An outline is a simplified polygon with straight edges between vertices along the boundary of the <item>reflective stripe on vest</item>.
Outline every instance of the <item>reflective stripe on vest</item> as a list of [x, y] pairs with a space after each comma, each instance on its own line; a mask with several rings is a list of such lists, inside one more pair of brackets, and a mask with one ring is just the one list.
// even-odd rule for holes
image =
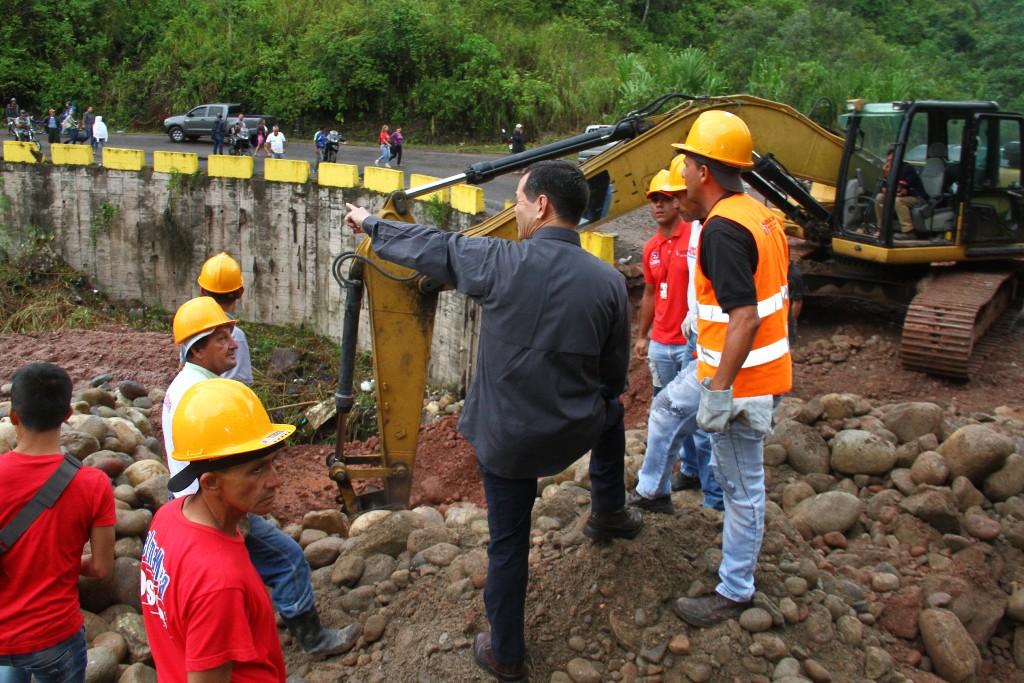
[[[760, 322], [750, 350], [732, 384], [734, 398], [784, 393], [792, 389], [792, 364], [789, 352], [788, 329], [788, 247], [781, 220], [765, 207], [749, 196], [740, 194], [721, 199], [709, 212], [708, 223], [717, 216], [726, 219], [747, 230], [752, 236], [758, 252], [757, 267], [753, 275], [757, 298], [756, 311]], [[710, 280], [701, 268], [699, 248], [694, 283], [697, 296], [698, 340], [697, 355], [699, 380], [713, 377], [721, 364], [730, 318], [720, 307]]]
[[[782, 310], [789, 297], [788, 284], [782, 287], [780, 291], [758, 302], [757, 307], [758, 317], [763, 319], [776, 312]], [[712, 322], [729, 323], [729, 315], [717, 305], [703, 304], [697, 304], [697, 317]]]

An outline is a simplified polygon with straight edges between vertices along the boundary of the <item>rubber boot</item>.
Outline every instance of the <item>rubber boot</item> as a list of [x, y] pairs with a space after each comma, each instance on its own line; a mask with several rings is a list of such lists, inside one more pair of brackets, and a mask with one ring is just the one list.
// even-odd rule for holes
[[322, 626], [317, 611], [313, 609], [303, 614], [290, 618], [283, 618], [289, 631], [307, 656], [315, 661], [347, 652], [354, 646], [363, 628], [358, 623], [352, 624], [340, 630], [327, 629]]

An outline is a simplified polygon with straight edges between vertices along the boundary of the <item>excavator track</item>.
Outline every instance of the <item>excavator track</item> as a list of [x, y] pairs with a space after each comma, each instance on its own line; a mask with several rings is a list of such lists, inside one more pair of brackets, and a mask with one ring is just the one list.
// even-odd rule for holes
[[976, 344], [1016, 298], [1020, 279], [1018, 271], [1010, 269], [979, 272], [955, 270], [938, 274], [923, 283], [922, 289], [909, 306], [904, 323], [901, 345], [901, 356], [904, 367], [914, 370], [968, 380], [971, 369], [971, 358]]

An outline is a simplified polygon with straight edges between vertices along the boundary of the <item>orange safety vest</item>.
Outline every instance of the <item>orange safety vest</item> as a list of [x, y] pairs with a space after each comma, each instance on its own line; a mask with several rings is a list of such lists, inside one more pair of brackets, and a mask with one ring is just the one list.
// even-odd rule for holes
[[[764, 206], [744, 193], [724, 198], [714, 206], [706, 220], [719, 216], [730, 220], [747, 229], [754, 238], [758, 253], [758, 264], [754, 275], [760, 324], [750, 352], [732, 386], [734, 398], [782, 394], [792, 389], [792, 367], [788, 337], [788, 245], [781, 220]], [[715, 376], [724, 349], [729, 316], [719, 305], [711, 282], [701, 269], [699, 246], [694, 282], [697, 301], [698, 335], [697, 355], [699, 380]]]

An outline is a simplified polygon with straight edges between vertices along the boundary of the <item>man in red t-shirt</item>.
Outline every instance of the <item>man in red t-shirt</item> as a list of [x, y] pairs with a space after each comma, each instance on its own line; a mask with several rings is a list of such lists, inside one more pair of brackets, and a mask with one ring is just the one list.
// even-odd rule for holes
[[[277, 451], [295, 428], [288, 424], [272, 424], [261, 402], [249, 388], [233, 379], [205, 379], [188, 388], [176, 406], [171, 426], [174, 448], [170, 456], [188, 464], [168, 481], [169, 491], [179, 492], [198, 479], [199, 492], [169, 501], [155, 515], [143, 548], [141, 593], [144, 621], [160, 681], [186, 683], [193, 674], [201, 674], [205, 683], [235, 680], [251, 682], [284, 682], [286, 673], [271, 600], [250, 559], [237, 523], [248, 514], [267, 515], [281, 483], [274, 466]], [[355, 623], [340, 632], [351, 648], [361, 627]]]
[[[27, 682], [33, 675], [38, 682], [80, 682], [85, 680], [86, 642], [78, 595], [77, 576], [105, 577], [113, 566], [116, 521], [111, 483], [105, 474], [90, 467], [80, 467], [52, 507], [45, 509], [0, 559], [0, 680]], [[61, 367], [44, 363], [31, 363], [18, 370], [12, 379], [10, 419], [17, 429], [17, 449], [0, 456], [0, 529], [5, 528], [64, 461], [60, 440], [62, 423], [71, 415], [72, 381]], [[82, 555], [87, 540], [92, 554]]]

